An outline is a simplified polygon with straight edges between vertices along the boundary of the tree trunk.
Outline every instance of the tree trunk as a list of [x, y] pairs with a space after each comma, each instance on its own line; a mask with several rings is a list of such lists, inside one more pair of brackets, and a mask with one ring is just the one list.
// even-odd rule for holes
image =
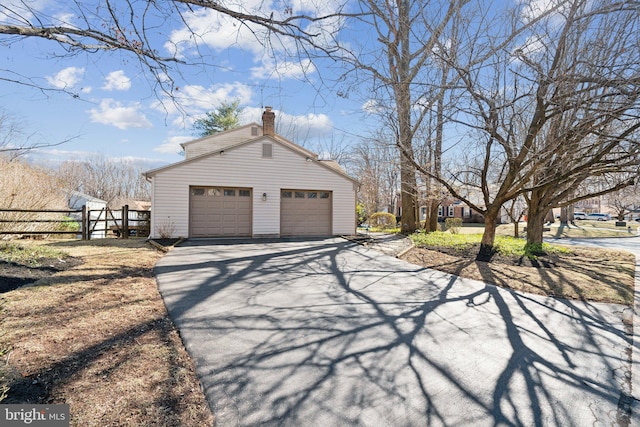
[[[437, 178], [441, 178], [442, 174], [442, 144], [444, 132], [444, 92], [447, 81], [448, 69], [447, 67], [443, 67], [440, 85], [441, 91], [437, 103], [436, 126], [436, 132], [433, 150], [433, 167], [432, 172]], [[430, 225], [430, 231], [438, 231], [438, 207], [442, 197], [441, 184], [436, 181], [435, 186], [436, 191], [434, 193], [431, 206], [433, 215], [434, 216]]]
[[542, 207], [542, 191], [532, 191], [530, 197], [528, 205], [527, 236], [527, 245], [532, 245], [541, 244], [543, 240], [543, 233], [545, 218], [550, 209]]
[[542, 244], [543, 240], [543, 234], [546, 212], [534, 212], [536, 213], [530, 211], [527, 224], [527, 245], [537, 245]]
[[401, 216], [401, 233], [408, 234], [415, 232], [419, 227], [417, 213], [418, 208], [417, 203], [416, 178], [415, 170], [412, 163], [402, 156], [401, 163], [401, 205], [402, 209]]
[[560, 221], [561, 225], [567, 226], [568, 225], [569, 211], [568, 207], [563, 207], [561, 208]]
[[393, 48], [388, 51], [390, 66], [395, 67], [393, 79], [395, 83], [392, 87], [396, 104], [398, 124], [398, 138], [397, 143], [400, 149], [401, 204], [402, 208], [401, 219], [401, 233], [408, 234], [415, 232], [419, 227], [416, 179], [416, 169], [412, 162], [414, 158], [413, 138], [414, 132], [411, 113], [414, 106], [410, 89], [411, 77], [411, 59], [410, 43], [411, 29], [410, 8], [408, 2], [398, 2], [398, 26]]
[[544, 221], [550, 223], [554, 223], [555, 221], [553, 210], [554, 209], [548, 209], [545, 214]]
[[491, 210], [484, 213], [484, 223], [485, 229], [481, 241], [480, 249], [475, 260], [488, 262], [491, 260], [494, 253], [494, 246], [496, 227], [496, 222], [499, 211], [499, 209], [495, 210]]
[[438, 231], [438, 209], [439, 205], [438, 200], [434, 199], [432, 199], [429, 206], [430, 214], [428, 229], [429, 233], [430, 232]]

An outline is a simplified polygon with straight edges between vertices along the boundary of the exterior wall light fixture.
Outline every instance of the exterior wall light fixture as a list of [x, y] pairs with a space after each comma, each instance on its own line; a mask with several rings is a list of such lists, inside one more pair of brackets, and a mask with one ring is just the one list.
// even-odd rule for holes
[[265, 201], [267, 200], [267, 193], [263, 193], [262, 196], [262, 200]]

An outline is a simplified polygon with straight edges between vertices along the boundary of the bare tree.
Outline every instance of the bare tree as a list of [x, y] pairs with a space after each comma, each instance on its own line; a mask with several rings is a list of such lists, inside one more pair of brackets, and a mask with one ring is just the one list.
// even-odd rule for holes
[[4, 109], [0, 109], [0, 154], [10, 160], [14, 159], [34, 149], [57, 146], [69, 141], [68, 139], [54, 143], [47, 142], [42, 136], [33, 133], [28, 135], [25, 131], [26, 125], [22, 123]]
[[524, 217], [526, 213], [527, 209], [527, 204], [525, 199], [522, 196], [512, 199], [505, 204], [504, 209], [506, 211], [507, 215], [512, 222], [514, 226], [514, 237], [519, 238], [519, 223]]
[[[0, 36], [5, 46], [15, 44], [26, 38], [39, 39], [51, 45], [51, 54], [62, 57], [87, 53], [119, 51], [127, 53], [138, 60], [142, 69], [150, 73], [151, 81], [163, 91], [173, 96], [179, 95], [179, 88], [174, 83], [173, 75], [178, 65], [195, 64], [216, 67], [203, 42], [206, 35], [201, 30], [191, 27], [191, 18], [210, 11], [233, 20], [235, 26], [256, 38], [268, 48], [278, 45], [279, 49], [295, 53], [302, 53], [311, 48], [330, 54], [332, 48], [327, 43], [340, 28], [340, 20], [353, 15], [344, 13], [340, 3], [329, 9], [325, 2], [307, 2], [296, 7], [284, 6], [273, 9], [264, 8], [262, 4], [250, 4], [240, 1], [221, 2], [194, 0], [174, 0], [158, 2], [141, 2], [129, 0], [88, 3], [77, 0], [66, 0], [55, 4], [65, 13], [53, 13], [45, 9], [46, 3], [17, 0], [0, 4]], [[32, 76], [23, 75], [10, 68], [0, 69], [0, 80], [36, 88], [43, 91], [55, 90], [70, 91], [67, 89], [54, 89], [45, 87]], [[184, 27], [191, 33], [189, 49], [194, 55], [183, 54], [184, 46], [171, 44], [165, 29]]]
[[377, 139], [363, 141], [353, 149], [352, 158], [352, 173], [362, 183], [359, 196], [365, 207], [367, 216], [382, 211], [394, 213], [399, 186], [399, 163], [395, 143], [386, 141], [384, 134], [379, 134]]
[[61, 164], [58, 170], [58, 176], [66, 189], [78, 191], [105, 201], [110, 205], [117, 201], [126, 200], [150, 200], [149, 185], [141, 174], [148, 168], [143, 165], [139, 165], [129, 160], [110, 159], [103, 156], [97, 156], [84, 161], [68, 161]]
[[[542, 242], [542, 223], [551, 208], [619, 189], [629, 184], [629, 180], [615, 179], [637, 172], [640, 80], [640, 46], [631, 40], [639, 18], [637, 2], [571, 0], [558, 2], [532, 17], [517, 9], [507, 14], [494, 14], [496, 20], [484, 19], [468, 26], [461, 35], [458, 49], [451, 55], [444, 45], [440, 52], [442, 60], [450, 63], [457, 76], [458, 110], [448, 119], [467, 130], [461, 139], [465, 140], [464, 150], [457, 151], [458, 166], [447, 170], [447, 176], [440, 178], [418, 165], [420, 171], [441, 182], [453, 195], [484, 215], [486, 225], [478, 259], [489, 259], [493, 251], [496, 224], [503, 204], [523, 194], [528, 200], [527, 243], [534, 244]], [[576, 191], [579, 185], [593, 175], [607, 175], [612, 186], [588, 193]], [[483, 195], [481, 204], [468, 195], [470, 191]]]
[[614, 210], [616, 218], [620, 221], [624, 220], [626, 215], [632, 212], [640, 207], [640, 183], [636, 180], [635, 185], [627, 187], [614, 193], [609, 194], [607, 198], [607, 203], [610, 208]]
[[[629, 34], [639, 23], [640, 5], [620, 4], [613, 8], [610, 2], [573, 1], [564, 12], [565, 23], [558, 32], [554, 49], [539, 54], [549, 66], [541, 70], [539, 60], [533, 62], [531, 57], [522, 56], [523, 62], [538, 82], [538, 98], [545, 97], [544, 103], [538, 101], [534, 116], [539, 116], [536, 124], [530, 123], [529, 132], [533, 131], [536, 137], [531, 147], [537, 168], [532, 168], [529, 199], [527, 239], [530, 244], [542, 243], [542, 224], [547, 213], [553, 206], [565, 206], [584, 199], [615, 191], [633, 183], [633, 175], [637, 174], [640, 158], [639, 133], [640, 127], [640, 48], [634, 46]], [[598, 187], [580, 185], [593, 176], [605, 177]]]
[[402, 212], [401, 231], [406, 233], [415, 231], [419, 226], [418, 195], [415, 166], [414, 140], [425, 116], [431, 108], [416, 108], [432, 91], [429, 74], [435, 58], [433, 52], [440, 39], [448, 30], [454, 18], [469, 0], [439, 1], [393, 0], [360, 0], [361, 23], [374, 30], [372, 37], [351, 39], [339, 53], [342, 66], [351, 67], [347, 70], [359, 76], [366, 75], [370, 80], [375, 104], [371, 108], [380, 118], [383, 125], [394, 131], [394, 141], [400, 151], [400, 181]]
[[[12, 159], [7, 156], [0, 155], [0, 208], [7, 209], [30, 210], [51, 210], [67, 208], [66, 201], [63, 193], [59, 191], [61, 185], [51, 171], [33, 166], [19, 159]], [[0, 212], [0, 219], [0, 231], [17, 231], [25, 233], [50, 229], [51, 224], [45, 223], [31, 223], [30, 221], [37, 219], [42, 220], [59, 220], [61, 215], [52, 213], [48, 214], [43, 214], [28, 212], [17, 212]], [[11, 238], [11, 235], [0, 235], [0, 239]]]
[[[481, 253], [487, 256], [492, 252], [496, 221], [504, 203], [522, 194], [528, 194], [530, 217], [535, 224], [528, 228], [528, 240], [534, 243], [540, 235], [537, 224], [555, 204], [568, 203], [568, 191], [593, 174], [606, 174], [613, 181], [619, 169], [633, 167], [638, 119], [638, 44], [636, 38], [639, 2], [631, 0], [555, 0], [548, 2], [517, 2], [512, 6], [499, 8], [492, 2], [486, 5], [465, 0], [358, 0], [355, 13], [347, 13], [346, 3], [333, 6], [329, 12], [322, 1], [308, 13], [294, 13], [291, 7], [275, 10], [250, 9], [244, 2], [231, 3], [178, 0], [163, 2], [102, 2], [95, 6], [76, 1], [64, 3], [74, 20], [44, 13], [35, 7], [41, 3], [19, 0], [0, 6], [0, 34], [7, 45], [29, 36], [55, 43], [66, 54], [119, 49], [136, 57], [161, 88], [174, 96], [177, 92], [169, 73], [174, 64], [198, 61], [204, 64], [210, 61], [200, 40], [205, 35], [188, 26], [190, 15], [210, 10], [234, 20], [240, 29], [247, 29], [268, 47], [278, 46], [290, 54], [329, 56], [348, 74], [367, 78], [382, 120], [392, 131], [401, 155], [402, 232], [412, 232], [418, 225], [416, 168], [486, 217]], [[436, 129], [447, 123], [465, 146], [451, 151], [451, 167], [440, 175], [436, 154], [428, 166], [416, 161], [414, 138], [433, 108], [419, 108], [430, 97], [439, 102], [455, 98], [456, 111], [437, 108]], [[167, 48], [163, 29], [178, 24], [191, 31], [190, 47], [199, 54], [186, 56], [181, 45]], [[30, 79], [6, 70], [0, 79], [33, 85]], [[363, 27], [374, 33], [366, 38], [348, 31], [361, 32]], [[467, 194], [473, 189], [482, 196], [482, 204]], [[609, 191], [628, 184], [627, 180], [602, 191]], [[348, 18], [356, 25], [345, 25]], [[435, 145], [444, 139], [435, 137]]]

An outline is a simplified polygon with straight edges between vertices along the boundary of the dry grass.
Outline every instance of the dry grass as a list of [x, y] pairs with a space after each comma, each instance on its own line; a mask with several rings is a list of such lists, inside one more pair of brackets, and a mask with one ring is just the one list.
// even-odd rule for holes
[[490, 263], [475, 261], [472, 251], [457, 256], [423, 248], [414, 248], [401, 258], [412, 263], [464, 277], [483, 281], [514, 290], [569, 299], [617, 303], [629, 305], [633, 303], [633, 297], [635, 266], [635, 257], [628, 252], [612, 250], [571, 248], [571, 254], [558, 254], [554, 257], [552, 265], [541, 260], [539, 266], [519, 265], [517, 259], [494, 261]]
[[168, 315], [157, 289], [152, 267], [163, 254], [138, 239], [122, 240], [107, 239], [88, 242], [75, 241], [35, 243], [55, 247], [83, 260], [83, 264], [41, 280], [34, 286], [25, 287], [3, 294], [0, 348], [8, 349], [5, 359], [13, 370], [8, 397], [2, 403], [23, 402], [69, 403], [71, 410], [71, 424], [77, 426], [142, 426], [146, 425], [191, 426], [212, 425], [213, 418], [200, 387], [192, 364]]

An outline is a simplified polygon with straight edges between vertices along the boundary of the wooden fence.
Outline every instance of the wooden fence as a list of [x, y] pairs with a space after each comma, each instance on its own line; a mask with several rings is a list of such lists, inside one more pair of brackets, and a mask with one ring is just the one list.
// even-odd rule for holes
[[150, 211], [138, 210], [130, 210], [126, 204], [119, 210], [104, 209], [96, 210], [91, 210], [84, 207], [80, 210], [40, 210], [18, 209], [0, 209], [0, 235], [72, 235], [83, 240], [113, 236], [126, 239], [131, 236], [144, 237], [149, 236], [150, 222]]

